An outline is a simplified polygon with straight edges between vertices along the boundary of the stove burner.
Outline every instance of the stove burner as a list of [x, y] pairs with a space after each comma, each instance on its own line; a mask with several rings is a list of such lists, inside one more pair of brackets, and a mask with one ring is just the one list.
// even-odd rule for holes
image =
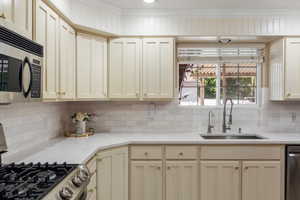
[[19, 164], [12, 163], [12, 164], [0, 166], [0, 200], [40, 200], [46, 195], [60, 182], [77, 167], [77, 165], [62, 163], [64, 164], [56, 164], [58, 163], [51, 164], [47, 163], [43, 164], [39, 163], [35, 164], [31, 163], [27, 164], [23, 163]]

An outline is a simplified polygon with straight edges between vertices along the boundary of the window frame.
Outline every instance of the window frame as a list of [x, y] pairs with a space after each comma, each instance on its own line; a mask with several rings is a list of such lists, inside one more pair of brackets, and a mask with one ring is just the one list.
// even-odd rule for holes
[[[221, 67], [219, 67], [225, 63], [223, 62], [215, 62], [217, 66], [216, 71], [217, 82], [216, 80], [216, 99], [217, 105], [180, 105], [179, 98], [179, 71], [180, 64], [184, 64], [183, 63], [177, 62], [177, 67], [176, 72], [177, 76], [176, 77], [176, 81], [177, 87], [175, 87], [176, 89], [176, 98], [180, 106], [188, 107], [203, 108], [222, 108], [224, 104], [221, 104], [221, 70], [220, 72]], [[248, 108], [260, 108], [262, 104], [262, 67], [263, 63], [256, 63], [257, 67], [256, 82], [257, 82], [256, 89], [256, 104], [235, 104], [235, 107]], [[208, 62], [212, 64], [215, 63], [213, 62]], [[197, 63], [192, 63], [195, 64]]]

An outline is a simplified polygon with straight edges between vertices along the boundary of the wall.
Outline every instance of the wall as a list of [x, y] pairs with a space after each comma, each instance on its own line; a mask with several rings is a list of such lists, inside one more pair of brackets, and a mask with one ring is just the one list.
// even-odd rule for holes
[[[211, 108], [216, 116], [216, 132], [221, 130], [222, 115], [223, 109], [219, 108], [179, 106], [176, 100], [172, 102], [162, 102], [158, 103], [144, 102], [90, 102], [72, 103], [68, 104], [69, 112], [93, 112], [98, 116], [89, 125], [95, 128], [97, 132], [105, 132], [120, 133], [124, 132], [129, 133], [188, 133], [193, 132], [200, 133], [206, 133], [207, 129], [208, 113]], [[283, 132], [294, 133], [300, 131], [300, 103], [273, 103], [267, 102], [260, 108], [235, 108], [233, 115], [233, 123], [232, 130], [237, 131], [239, 127], [243, 128], [244, 132], [251, 133], [256, 133], [261, 131], [268, 132]], [[265, 93], [265, 98], [268, 98]]]
[[65, 103], [18, 103], [7, 106], [0, 106], [0, 121], [3, 125], [5, 129], [5, 133], [8, 145], [8, 153], [4, 154], [4, 161], [9, 162], [15, 160], [15, 156], [21, 156], [32, 150], [37, 151], [38, 147], [40, 147], [48, 143], [50, 139], [52, 139], [62, 134], [65, 127], [66, 121], [68, 117]]
[[100, 30], [100, 31], [109, 33], [114, 34], [118, 34], [122, 31], [120, 30], [121, 26], [121, 9], [119, 9], [99, 1], [95, 0], [84, 1], [82, 0], [75, 0], [77, 1], [72, 0], [72, 9], [71, 7], [72, 13], [72, 19], [74, 24], [83, 26], [89, 28]]
[[299, 11], [283, 10], [196, 10], [178, 10], [174, 11], [166, 10], [137, 10], [127, 9], [123, 10], [122, 23], [122, 35], [174, 35], [191, 36], [200, 35], [204, 36], [215, 35], [228, 36], [237, 35], [243, 35], [247, 36], [256, 35], [300, 35], [300, 20]]
[[95, 0], [45, 0], [43, 1], [50, 2], [66, 16], [73, 21], [74, 24], [91, 31], [99, 31], [108, 35], [133, 36], [201, 36], [219, 35], [223, 36], [242, 35], [246, 36], [269, 35], [300, 35], [300, 17], [299, 10], [273, 9], [266, 10], [262, 9], [252, 9], [248, 10], [236, 9], [221, 9], [217, 10], [205, 9], [191, 9], [187, 10], [183, 9], [122, 9], [111, 5], [103, 1]]

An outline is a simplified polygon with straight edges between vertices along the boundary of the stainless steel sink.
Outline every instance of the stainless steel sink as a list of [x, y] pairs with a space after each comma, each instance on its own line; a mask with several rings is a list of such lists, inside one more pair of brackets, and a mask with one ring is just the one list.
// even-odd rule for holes
[[256, 135], [201, 135], [202, 138], [207, 139], [224, 140], [240, 139], [243, 140], [243, 139], [246, 140], [253, 140], [266, 139], [266, 138]]

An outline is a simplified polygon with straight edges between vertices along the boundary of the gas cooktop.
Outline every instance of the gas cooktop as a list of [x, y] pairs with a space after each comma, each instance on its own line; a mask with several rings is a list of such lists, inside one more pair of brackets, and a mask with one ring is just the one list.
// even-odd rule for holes
[[72, 164], [59, 164], [55, 163], [51, 164], [47, 163], [42, 164], [40, 163], [35, 164], [31, 163], [27, 164], [23, 163], [19, 164], [12, 163], [7, 165], [0, 165], [0, 200], [40, 200], [46, 195], [59, 183], [67, 176], [78, 167], [78, 165]]

